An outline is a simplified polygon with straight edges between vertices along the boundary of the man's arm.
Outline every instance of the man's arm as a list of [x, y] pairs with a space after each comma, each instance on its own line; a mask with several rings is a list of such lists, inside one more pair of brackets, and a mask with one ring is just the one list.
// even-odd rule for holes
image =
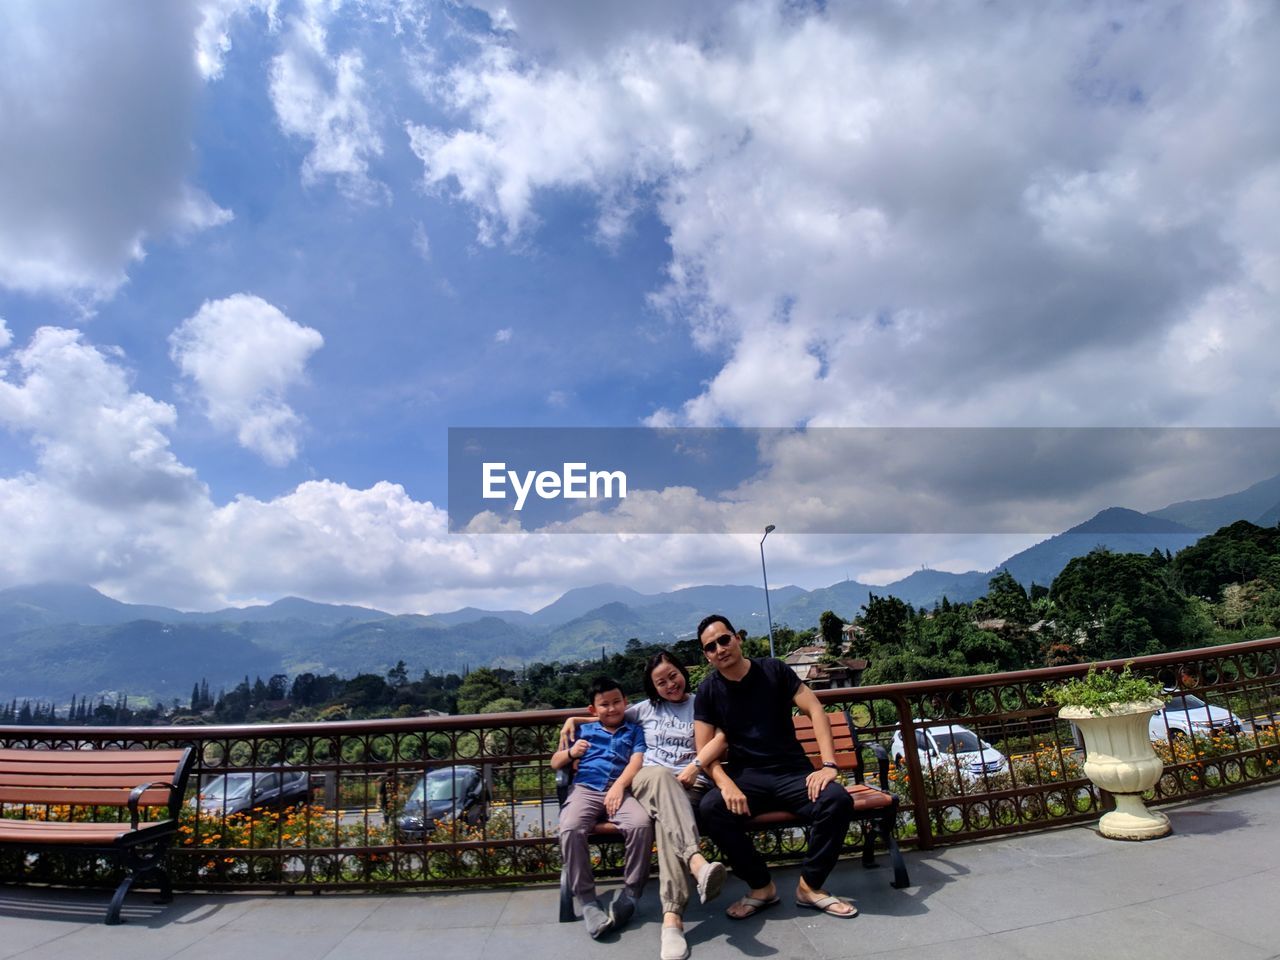
[[809, 799], [814, 802], [825, 786], [835, 780], [837, 775], [834, 745], [829, 722], [824, 709], [817, 697], [803, 682], [794, 695], [793, 702], [799, 711], [808, 716], [812, 723], [814, 735], [823, 762], [833, 764], [816, 770], [806, 778]]
[[[707, 772], [716, 786], [720, 789], [727, 808], [734, 814], [751, 816], [747, 799], [728, 774], [717, 758], [708, 765]], [[700, 720], [694, 721], [695, 744], [700, 757], [717, 739], [725, 739], [725, 734], [710, 723]]]

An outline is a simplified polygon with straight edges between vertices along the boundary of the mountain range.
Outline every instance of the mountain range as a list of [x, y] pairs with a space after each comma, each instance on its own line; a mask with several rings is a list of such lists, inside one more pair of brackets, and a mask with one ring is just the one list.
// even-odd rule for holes
[[[290, 596], [265, 605], [196, 612], [117, 601], [84, 584], [46, 583], [0, 589], [0, 699], [29, 698], [66, 702], [71, 696], [127, 694], [148, 699], [187, 699], [193, 683], [206, 678], [212, 690], [233, 685], [245, 676], [332, 672], [347, 676], [362, 672], [383, 673], [403, 659], [411, 671], [460, 672], [479, 665], [520, 666], [534, 661], [579, 660], [621, 648], [630, 637], [653, 642], [687, 636], [706, 612], [719, 611], [754, 635], [766, 633], [765, 596], [760, 586], [702, 585], [649, 595], [615, 583], [574, 588], [538, 611], [489, 611], [472, 607], [435, 615], [394, 615], [366, 607], [318, 603]], [[871, 593], [896, 596], [916, 606], [931, 606], [943, 599], [968, 602], [986, 593], [991, 576], [1005, 568], [1024, 584], [1049, 584], [1071, 558], [1102, 545], [1116, 552], [1176, 551], [1194, 543], [1203, 533], [1241, 519], [1272, 526], [1280, 519], [1280, 475], [1218, 499], [1180, 502], [1147, 514], [1121, 508], [1107, 508], [1085, 522], [1013, 555], [991, 570], [959, 573], [922, 569], [885, 586], [846, 580], [812, 591], [789, 585], [769, 590], [775, 624], [802, 629], [815, 625], [822, 611], [832, 609], [847, 619], [857, 614]]]

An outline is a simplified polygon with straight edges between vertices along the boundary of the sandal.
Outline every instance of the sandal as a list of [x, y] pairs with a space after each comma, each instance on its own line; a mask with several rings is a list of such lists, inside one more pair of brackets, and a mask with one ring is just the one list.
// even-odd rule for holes
[[734, 906], [741, 905], [751, 908], [749, 913], [738, 915], [730, 913], [726, 909], [726, 916], [733, 920], [744, 920], [755, 915], [764, 910], [780, 903], [780, 898], [776, 895], [769, 899], [764, 899], [746, 895], [731, 905], [730, 909]]
[[[797, 897], [795, 902], [798, 907], [817, 910], [830, 916], [846, 919], [852, 919], [858, 915], [858, 910], [855, 904], [844, 898], [827, 895], [814, 900], [804, 900]], [[852, 909], [848, 912], [833, 909], [838, 904], [846, 905]]]

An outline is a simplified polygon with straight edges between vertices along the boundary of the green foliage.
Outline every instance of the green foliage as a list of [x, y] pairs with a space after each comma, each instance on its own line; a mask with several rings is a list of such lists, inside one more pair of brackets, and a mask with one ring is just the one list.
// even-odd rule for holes
[[1063, 707], [1069, 706], [1080, 707], [1093, 711], [1101, 711], [1119, 704], [1159, 699], [1164, 702], [1168, 699], [1158, 681], [1132, 673], [1130, 664], [1126, 663], [1122, 671], [1098, 670], [1096, 664], [1091, 665], [1084, 678], [1077, 677], [1060, 684], [1047, 687], [1044, 692], [1045, 699]]
[[834, 660], [840, 656], [843, 651], [843, 629], [845, 622], [830, 609], [822, 613], [819, 619], [819, 631], [825, 647], [825, 659]]
[[1234, 583], [1244, 583], [1261, 576], [1280, 551], [1280, 527], [1262, 528], [1246, 521], [1239, 521], [1217, 531], [1178, 553], [1171, 564], [1183, 590], [1191, 595], [1216, 600], [1224, 586]]
[[975, 601], [973, 607], [977, 619], [1001, 618], [1017, 624], [1028, 625], [1033, 622], [1031, 602], [1026, 590], [1006, 569], [1002, 569], [998, 574], [989, 581], [987, 596]]
[[1051, 596], [1058, 613], [1059, 638], [1079, 651], [1080, 659], [1101, 660], [1134, 657], [1193, 646], [1204, 640], [1203, 626], [1185, 595], [1174, 589], [1165, 573], [1164, 563], [1141, 554], [1114, 554], [1102, 548], [1070, 561], [1051, 586]]

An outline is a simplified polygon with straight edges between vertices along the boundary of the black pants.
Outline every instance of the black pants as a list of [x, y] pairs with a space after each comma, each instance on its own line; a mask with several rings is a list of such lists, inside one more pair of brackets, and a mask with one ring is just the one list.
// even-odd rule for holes
[[[808, 819], [811, 824], [808, 852], [800, 875], [811, 889], [821, 889], [837, 860], [853, 816], [853, 803], [846, 790], [836, 782], [827, 784], [816, 802], [809, 801], [806, 780], [811, 769], [794, 771], [747, 769], [733, 773], [734, 782], [747, 798], [752, 815], [783, 809]], [[770, 873], [764, 858], [755, 848], [744, 826], [748, 818], [729, 812], [719, 788], [712, 788], [703, 798], [699, 808], [701, 829], [721, 850], [735, 874], [753, 889], [763, 888], [770, 883]]]

